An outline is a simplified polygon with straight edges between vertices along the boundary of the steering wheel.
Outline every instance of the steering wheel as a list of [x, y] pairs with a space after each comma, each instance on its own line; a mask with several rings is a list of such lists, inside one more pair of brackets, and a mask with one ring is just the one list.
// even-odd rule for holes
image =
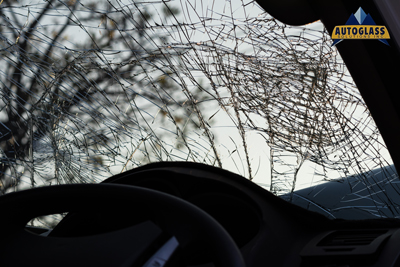
[[[38, 188], [7, 194], [0, 197], [1, 217], [0, 224], [2, 232], [2, 242], [0, 242], [0, 266], [151, 266], [164, 266], [166, 254], [170, 255], [179, 244], [179, 247], [195, 242], [203, 237], [213, 254], [213, 262], [218, 266], [244, 267], [245, 265], [239, 249], [224, 228], [209, 215], [195, 206], [185, 201], [167, 194], [144, 188], [131, 186], [110, 184], [81, 184], [79, 185], [63, 185]], [[121, 206], [130, 207], [141, 204], [156, 219], [156, 223], [150, 220], [145, 220], [140, 223], [109, 232], [84, 236], [60, 237], [48, 237], [37, 235], [25, 230], [26, 223], [31, 219], [43, 215], [67, 212], [78, 212], [79, 214], [90, 211]], [[165, 232], [169, 234], [169, 241], [165, 240]]]

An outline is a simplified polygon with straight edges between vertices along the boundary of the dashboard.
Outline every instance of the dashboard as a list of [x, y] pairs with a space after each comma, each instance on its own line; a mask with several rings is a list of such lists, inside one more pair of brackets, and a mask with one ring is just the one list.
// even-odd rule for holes
[[[103, 182], [143, 187], [163, 192], [185, 200], [204, 210], [219, 222], [233, 239], [240, 250], [247, 266], [311, 266], [399, 266], [400, 223], [395, 219], [354, 221], [332, 220], [320, 214], [308, 211], [273, 195], [269, 192], [243, 177], [219, 168], [196, 163], [180, 162], [161, 162], [151, 164], [111, 177]], [[102, 212], [102, 218], [89, 212], [84, 215], [68, 216], [53, 230], [52, 236], [66, 236], [71, 233], [78, 235], [96, 234], [100, 231], [113, 230], [141, 222], [140, 216], [135, 216], [136, 221], [126, 220], [126, 210], [114, 209]], [[206, 243], [200, 242], [186, 252], [185, 266], [213, 266], [204, 247]], [[143, 203], [132, 203], [132, 213], [140, 214], [133, 209]], [[84, 225], [85, 220], [90, 227]]]

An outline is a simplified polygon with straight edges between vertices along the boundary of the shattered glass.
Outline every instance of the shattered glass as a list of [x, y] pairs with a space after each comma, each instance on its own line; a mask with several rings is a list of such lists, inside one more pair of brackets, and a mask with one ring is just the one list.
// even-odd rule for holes
[[[162, 161], [193, 161], [221, 167], [243, 175], [275, 194], [304, 207], [320, 212], [331, 218], [353, 219], [355, 209], [367, 217], [398, 217], [399, 202], [393, 196], [398, 195], [398, 177], [386, 147], [368, 110], [327, 32], [319, 22], [299, 27], [284, 25], [266, 13], [253, 1], [150, 0], [146, 1], [110, 0], [106, 1], [74, 0], [49, 0], [45, 1], [3, 0], [0, 5], [0, 176], [2, 193], [44, 185], [99, 182], [110, 176], [151, 162]], [[328, 191], [332, 193], [337, 198], [328, 198]]]

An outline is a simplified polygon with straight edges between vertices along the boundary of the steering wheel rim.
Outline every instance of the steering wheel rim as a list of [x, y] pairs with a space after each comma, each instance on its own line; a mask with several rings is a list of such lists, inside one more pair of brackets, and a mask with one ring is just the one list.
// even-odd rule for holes
[[[1, 229], [7, 229], [6, 239], [0, 245], [0, 250], [5, 257], [0, 257], [0, 265], [7, 266], [15, 260], [7, 261], [7, 258], [19, 255], [21, 247], [14, 239], [18, 236], [23, 239], [32, 241], [33, 235], [28, 237], [26, 231], [23, 231], [26, 224], [30, 219], [43, 215], [74, 211], [81, 212], [91, 208], [106, 205], [122, 203], [125, 201], [145, 201], [147, 206], [152, 210], [159, 211], [169, 207], [178, 212], [185, 215], [186, 220], [182, 225], [189, 223], [191, 227], [195, 227], [211, 241], [208, 244], [214, 253], [215, 263], [219, 266], [245, 267], [244, 261], [238, 248], [232, 239], [223, 227], [214, 219], [209, 215], [197, 207], [183, 200], [164, 193], [149, 189], [139, 187], [113, 184], [80, 184], [78, 185], [62, 185], [37, 188], [8, 194], [0, 197], [0, 204], [3, 208], [2, 215], [2, 220], [0, 221]], [[26, 259], [29, 264], [33, 263], [32, 259]], [[168, 216], [164, 220], [171, 220]], [[47, 240], [56, 240], [51, 237]], [[32, 250], [36, 246], [33, 244]], [[44, 237], [40, 237], [42, 241]]]

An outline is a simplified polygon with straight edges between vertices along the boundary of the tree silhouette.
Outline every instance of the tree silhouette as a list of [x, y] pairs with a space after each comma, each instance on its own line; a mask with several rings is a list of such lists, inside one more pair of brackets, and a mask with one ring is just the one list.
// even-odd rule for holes
[[[91, 182], [97, 177], [110, 175], [109, 166], [118, 164], [120, 172], [133, 165], [138, 153], [141, 162], [152, 161], [151, 157], [161, 160], [172, 160], [171, 150], [191, 149], [183, 136], [193, 127], [198, 127], [190, 117], [191, 112], [190, 99], [176, 96], [176, 92], [182, 93], [172, 61], [176, 61], [175, 56], [162, 48], [169, 38], [168, 33], [159, 29], [159, 25], [178, 14], [180, 10], [161, 4], [161, 11], [154, 15], [145, 4], [132, 3], [125, 5], [118, 1], [106, 1], [85, 3], [78, 1], [60, 1], [52, 0], [33, 5], [29, 2], [5, 0], [0, 6], [1, 60], [0, 143], [0, 178], [3, 192], [18, 185], [25, 186], [29, 185], [80, 182]], [[162, 131], [153, 125], [174, 125], [175, 132]], [[202, 100], [201, 90], [196, 91], [197, 102]], [[167, 144], [163, 140], [168, 136], [173, 139]]]

